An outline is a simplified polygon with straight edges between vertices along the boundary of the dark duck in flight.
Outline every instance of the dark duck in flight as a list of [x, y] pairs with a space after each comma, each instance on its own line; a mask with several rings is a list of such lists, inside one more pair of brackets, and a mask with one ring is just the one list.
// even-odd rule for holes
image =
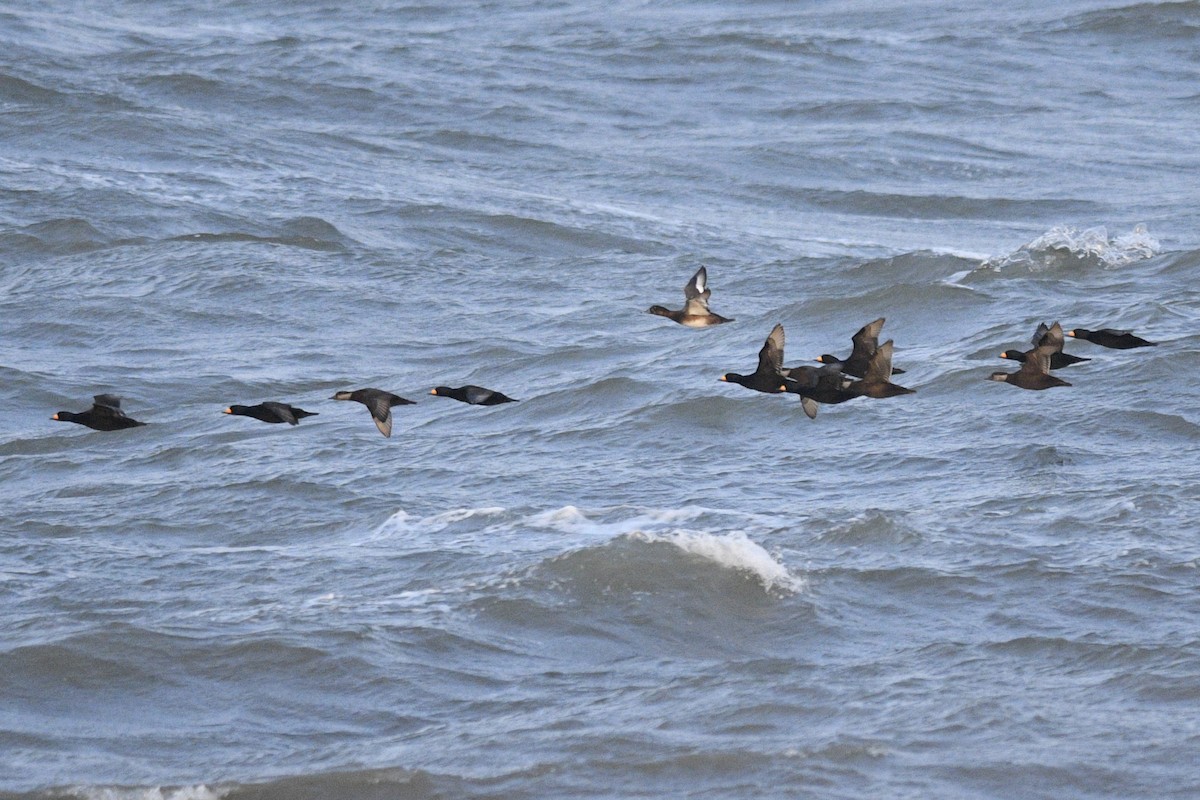
[[1157, 343], [1146, 340], [1126, 331], [1111, 329], [1092, 330], [1077, 328], [1066, 333], [1071, 337], [1085, 340], [1104, 347], [1115, 349], [1128, 349], [1151, 346], [1156, 346]]
[[718, 377], [722, 381], [736, 383], [752, 390], [767, 393], [779, 393], [787, 391], [786, 380], [782, 373], [783, 352], [785, 341], [784, 330], [782, 324], [777, 324], [767, 337], [759, 353], [757, 369], [748, 375], [730, 372]]
[[1029, 390], [1043, 390], [1060, 386], [1071, 386], [1071, 384], [1051, 374], [1051, 357], [1055, 351], [1053, 344], [1041, 345], [1026, 353], [1020, 369], [1014, 373], [995, 372], [988, 376], [990, 380], [1008, 383]]
[[845, 389], [852, 381], [843, 375], [839, 365], [835, 363], [825, 365], [819, 368], [805, 366], [782, 369], [788, 392], [800, 395], [802, 409], [811, 420], [816, 418], [818, 411], [818, 404], [837, 404], [860, 396]]
[[[1065, 341], [1063, 331], [1059, 323], [1055, 322], [1052, 326], [1048, 327], [1043, 323], [1039, 325], [1031, 341], [1035, 349], [1045, 345], [1050, 345], [1054, 347], [1050, 361], [1050, 369], [1058, 369], [1091, 360], [1091, 359], [1064, 353], [1063, 348]], [[1017, 361], [1022, 363], [1026, 360], [1027, 352], [1009, 349], [1003, 352], [1000, 357]]]
[[146, 424], [126, 416], [120, 408], [121, 400], [118, 396], [110, 394], [95, 395], [93, 405], [89, 410], [82, 412], [59, 411], [51, 417], [51, 420], [73, 422], [98, 431], [111, 431], [141, 426]]
[[430, 394], [443, 397], [448, 397], [466, 403], [474, 405], [484, 405], [488, 406], [518, 401], [497, 391], [474, 385], [465, 385], [460, 387], [438, 386], [431, 390]]
[[384, 437], [390, 437], [392, 432], [392, 406], [413, 404], [413, 401], [377, 388], [364, 388], [352, 391], [339, 391], [330, 399], [360, 402], [368, 409], [377, 428]]
[[[824, 354], [816, 360], [826, 364], [841, 364], [841, 370], [844, 374], [859, 378], [863, 378], [868, 367], [870, 358], [878, 348], [878, 338], [886, 318], [880, 318], [863, 326], [852, 338], [852, 353], [844, 360], [829, 354]], [[892, 368], [892, 374], [904, 374], [904, 369]]]
[[914, 390], [894, 384], [890, 380], [893, 373], [891, 365], [894, 345], [891, 339], [877, 348], [868, 361], [868, 365], [861, 380], [851, 382], [845, 386], [845, 390], [855, 396], [863, 396], [879, 399], [884, 399], [914, 393]]
[[286, 423], [296, 426], [301, 418], [318, 415], [316, 412], [309, 412], [283, 403], [268, 401], [253, 406], [233, 405], [226, 408], [223, 413], [251, 417], [267, 423]]

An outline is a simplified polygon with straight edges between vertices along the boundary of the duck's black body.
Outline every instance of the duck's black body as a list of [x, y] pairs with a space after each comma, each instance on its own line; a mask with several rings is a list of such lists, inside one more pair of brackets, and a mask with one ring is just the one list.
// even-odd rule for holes
[[[1060, 352], [1056, 352], [1051, 355], [1050, 362], [1050, 369], [1059, 369], [1083, 362], [1090, 361], [1091, 359], [1077, 356]], [[1022, 351], [1009, 349], [1003, 352], [999, 357], [1024, 363], [1027, 357], [1027, 353]]]
[[102, 431], [112, 431], [142, 426], [146, 424], [128, 417], [120, 409], [121, 400], [118, 396], [107, 394], [95, 395], [92, 409], [82, 412], [59, 411], [50, 418], [57, 421], [65, 421], [80, 424], [92, 429]]
[[232, 405], [225, 409], [224, 413], [233, 415], [248, 416], [267, 423], [286, 423], [296, 426], [301, 418], [318, 415], [316, 412], [310, 412], [282, 403], [269, 401], [252, 406]]
[[766, 339], [759, 353], [757, 369], [753, 373], [746, 375], [730, 372], [720, 376], [719, 380], [738, 384], [755, 391], [767, 393], [781, 393], [787, 390], [786, 381], [782, 371], [783, 352], [785, 341], [784, 330], [782, 324], [777, 324]]
[[802, 409], [811, 420], [816, 418], [818, 411], [818, 404], [838, 404], [859, 396], [846, 390], [850, 380], [844, 376], [838, 364], [834, 363], [817, 368], [805, 366], [782, 369], [788, 393], [800, 394]]
[[1092, 330], [1077, 328], [1067, 333], [1074, 338], [1082, 339], [1104, 347], [1115, 349], [1130, 349], [1151, 346], [1156, 346], [1156, 342], [1151, 342], [1126, 331], [1111, 329]]
[[518, 401], [499, 392], [474, 385], [465, 385], [460, 387], [439, 386], [431, 390], [430, 394], [443, 397], [448, 397], [466, 403], [474, 405], [484, 405], [488, 406]]

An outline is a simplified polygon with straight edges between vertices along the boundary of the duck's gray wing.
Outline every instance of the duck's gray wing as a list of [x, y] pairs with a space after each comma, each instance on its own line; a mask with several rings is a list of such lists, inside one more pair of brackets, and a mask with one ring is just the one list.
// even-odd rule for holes
[[894, 347], [893, 340], [889, 340], [877, 347], [875, 352], [871, 357], [865, 370], [863, 380], [872, 383], [885, 383], [890, 381], [892, 370], [891, 365]]
[[1050, 364], [1052, 355], [1057, 351], [1052, 343], [1038, 347], [1026, 353], [1026, 358], [1019, 371], [1033, 375], [1050, 374]]
[[468, 385], [464, 387], [467, 402], [471, 404], [481, 404], [490, 398], [494, 393], [493, 391], [476, 385]]
[[1051, 352], [1062, 352], [1065, 341], [1064, 333], [1060, 323], [1056, 321], [1052, 326], [1047, 327], [1044, 323], [1040, 325], [1037, 332], [1034, 337], [1033, 341], [1034, 347], [1051, 346], [1055, 349]]
[[291, 407], [283, 403], [269, 401], [262, 403], [262, 406], [271, 411], [283, 421], [294, 426], [298, 424], [298, 420]]
[[706, 267], [701, 266], [684, 287], [685, 298], [689, 300], [702, 295], [708, 296]]
[[850, 359], [855, 357], [868, 358], [873, 355], [878, 346], [878, 338], [886, 319], [882, 317], [864, 326], [852, 337], [853, 348]]
[[392, 416], [390, 406], [386, 405], [380, 408], [373, 404], [368, 406], [371, 412], [372, 418], [376, 426], [383, 436], [390, 438], [392, 430]]
[[374, 422], [383, 436], [390, 437], [392, 430], [392, 421], [391, 406], [396, 405], [411, 404], [412, 402], [396, 395], [382, 391], [373, 393], [367, 398], [365, 403], [371, 414]]
[[685, 316], [700, 316], [710, 313], [708, 303], [711, 293], [707, 286], [707, 277], [706, 268], [702, 266], [685, 286], [684, 291], [686, 300], [683, 310]]
[[111, 394], [101, 394], [93, 396], [94, 405], [119, 414], [123, 413], [120, 408], [121, 404], [121, 397]]
[[785, 340], [783, 324], [777, 324], [766, 339], [760, 351], [758, 369], [759, 373], [782, 375]]

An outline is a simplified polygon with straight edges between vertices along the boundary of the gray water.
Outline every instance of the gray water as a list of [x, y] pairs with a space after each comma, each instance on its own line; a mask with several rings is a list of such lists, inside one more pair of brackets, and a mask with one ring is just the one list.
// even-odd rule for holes
[[[1200, 463], [1200, 333], [1200, 3], [1177, 3], [546, 2], [409, 4], [16, 2], [0, 12], [0, 798], [219, 798], [1162, 798], [1200, 795]], [[722, 372], [749, 371], [771, 326], [785, 324], [789, 365], [849, 349], [851, 333], [881, 315], [911, 396], [827, 406], [810, 422], [796, 401], [717, 381]], [[1129, 328], [1160, 345], [1123, 352], [1069, 339], [1067, 351], [1093, 359], [1060, 372], [1073, 386], [1036, 393], [985, 380], [1045, 320], [1073, 328]], [[645, 313], [651, 303], [680, 307], [684, 282], [706, 264], [715, 311], [737, 322], [695, 331]], [[48, 419], [113, 391], [144, 428], [106, 433]], [[373, 385], [418, 401], [396, 410], [393, 438], [381, 438], [362, 406], [329, 397]], [[220, 413], [227, 405], [279, 399], [319, 413], [293, 428]], [[521, 401], [488, 409], [429, 396], [433, 385], [488, 385]]]

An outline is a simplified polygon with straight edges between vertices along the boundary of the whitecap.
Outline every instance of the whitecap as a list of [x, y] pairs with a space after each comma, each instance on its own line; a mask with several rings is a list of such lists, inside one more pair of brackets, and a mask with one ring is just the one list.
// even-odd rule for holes
[[973, 268], [968, 270], [964, 270], [954, 273], [942, 280], [941, 284], [949, 287], [971, 291], [975, 291], [974, 288], [963, 283], [963, 281], [970, 277], [974, 272]]
[[485, 507], [452, 509], [425, 517], [415, 517], [403, 509], [399, 509], [383, 522], [375, 532], [375, 538], [415, 530], [419, 530], [426, 533], [440, 531], [453, 524], [477, 517], [503, 514], [507, 510], [502, 507], [489, 506]]
[[[531, 515], [524, 520], [525, 525], [533, 528], [546, 529], [576, 535], [589, 535], [607, 538], [614, 538], [634, 531], [690, 521], [705, 513], [706, 509], [698, 507], [686, 507], [674, 509], [610, 508], [586, 513], [572, 504], [558, 509], [541, 512]], [[609, 516], [622, 511], [631, 512], [630, 516], [609, 521], [594, 520], [589, 514]]]
[[1161, 252], [1161, 243], [1149, 233], [1146, 224], [1137, 224], [1130, 233], [1111, 236], [1103, 225], [1082, 229], [1067, 225], [1056, 226], [1008, 255], [985, 260], [980, 264], [980, 269], [999, 271], [1016, 268], [1036, 272], [1052, 269], [1072, 260], [1093, 263], [1105, 268], [1115, 268], [1152, 257]]
[[71, 787], [70, 793], [86, 800], [219, 800], [229, 793], [228, 789], [215, 788], [201, 784], [192, 786], [168, 787], [127, 787], [79, 786]]
[[753, 574], [767, 591], [780, 590], [788, 592], [800, 592], [804, 587], [803, 579], [791, 574], [788, 569], [765, 549], [742, 532], [717, 534], [695, 531], [675, 531], [664, 533], [638, 531], [628, 535], [640, 541], [669, 543], [688, 553], [706, 559], [726, 568], [739, 570]]

